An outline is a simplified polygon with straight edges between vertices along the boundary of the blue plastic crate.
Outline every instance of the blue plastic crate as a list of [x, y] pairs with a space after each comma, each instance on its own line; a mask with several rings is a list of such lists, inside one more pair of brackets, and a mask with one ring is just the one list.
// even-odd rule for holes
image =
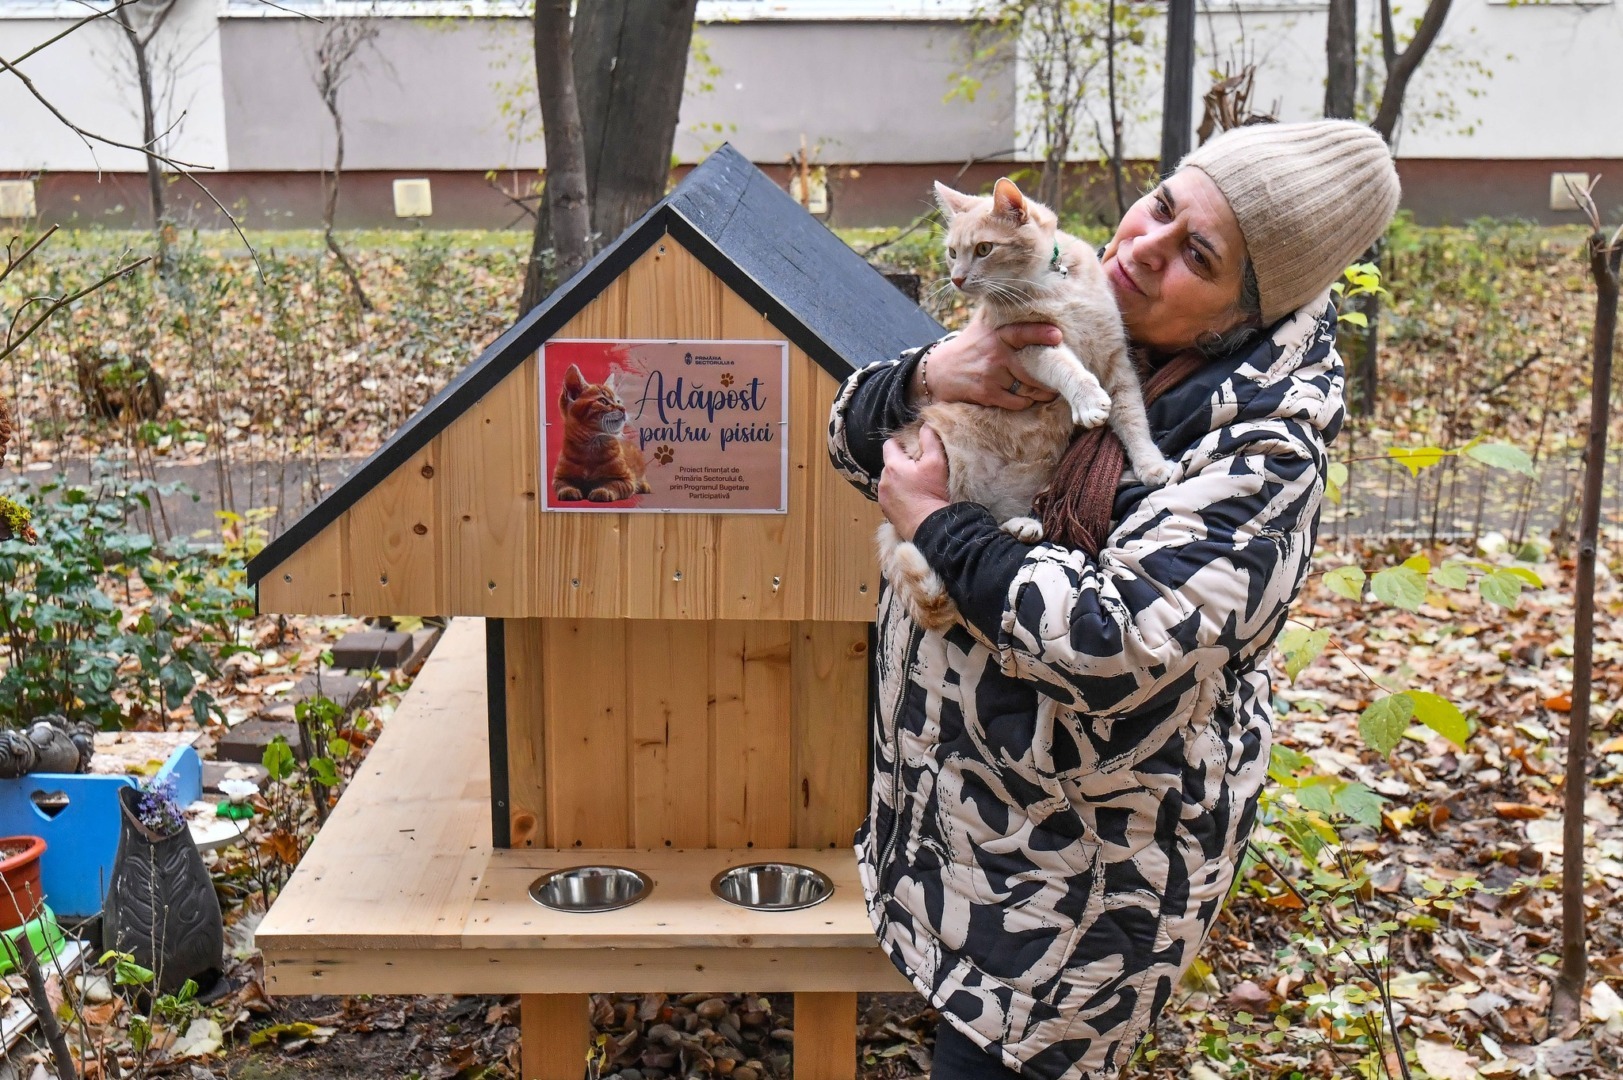
[[[0, 779], [0, 836], [27, 835], [43, 837], [47, 846], [41, 861], [41, 884], [50, 907], [60, 918], [86, 918], [100, 915], [116, 852], [120, 830], [119, 788], [139, 786], [135, 777], [39, 773], [12, 780]], [[182, 808], [202, 797], [202, 763], [193, 747], [183, 746], [171, 753], [156, 776], [174, 778], [177, 798]], [[67, 805], [53, 816], [43, 811], [33, 802], [36, 794], [66, 795]]]

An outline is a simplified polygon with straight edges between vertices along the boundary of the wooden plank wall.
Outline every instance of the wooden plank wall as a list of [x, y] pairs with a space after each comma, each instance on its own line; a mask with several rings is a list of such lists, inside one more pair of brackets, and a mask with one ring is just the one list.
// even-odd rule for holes
[[[827, 419], [838, 385], [799, 349], [790, 348], [790, 511], [785, 515], [541, 513], [541, 463], [538, 358], [530, 358], [397, 471], [260, 582], [260, 606], [265, 612], [575, 618], [859, 621], [871, 619], [878, 581], [871, 536], [880, 519], [876, 508], [831, 470], [825, 452]], [[783, 339], [783, 335], [668, 236], [644, 255], [560, 331], [559, 337], [610, 338]]]
[[509, 789], [512, 846], [558, 848], [845, 847], [865, 812], [868, 667], [868, 624], [721, 620], [705, 624], [644, 620], [524, 619], [506, 623]]

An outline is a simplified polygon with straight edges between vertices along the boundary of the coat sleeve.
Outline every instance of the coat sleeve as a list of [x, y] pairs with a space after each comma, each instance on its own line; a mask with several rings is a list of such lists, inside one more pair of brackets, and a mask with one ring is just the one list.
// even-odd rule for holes
[[883, 469], [882, 446], [891, 434], [904, 427], [915, 418], [916, 410], [907, 400], [907, 387], [920, 360], [937, 342], [907, 352], [897, 359], [880, 361], [858, 370], [844, 381], [831, 411], [828, 442], [830, 458], [837, 471], [871, 500], [876, 499], [878, 479]]
[[1098, 558], [1053, 544], [1026, 545], [1001, 532], [990, 514], [979, 505], [960, 503], [941, 509], [925, 520], [914, 539], [973, 630], [997, 651], [1005, 674], [1035, 682], [1038, 689], [1073, 709], [1102, 717], [1138, 713], [1181, 696], [1236, 659], [1254, 659], [1270, 647], [1308, 570], [1323, 484], [1323, 450], [1316, 440], [1292, 438], [1274, 431], [1198, 452], [1185, 460], [1180, 480], [1145, 496], [1119, 525]]

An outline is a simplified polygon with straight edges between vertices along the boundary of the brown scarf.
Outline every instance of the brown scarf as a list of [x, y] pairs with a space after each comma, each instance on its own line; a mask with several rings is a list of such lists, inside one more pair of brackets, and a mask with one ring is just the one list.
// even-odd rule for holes
[[[1082, 432], [1071, 442], [1051, 482], [1034, 500], [1033, 511], [1042, 523], [1046, 540], [1085, 551], [1095, 558], [1109, 534], [1115, 495], [1126, 463], [1125, 448], [1116, 434], [1106, 424]], [[1142, 386], [1146, 407], [1207, 362], [1201, 352], [1191, 349], [1178, 354], [1155, 370]]]

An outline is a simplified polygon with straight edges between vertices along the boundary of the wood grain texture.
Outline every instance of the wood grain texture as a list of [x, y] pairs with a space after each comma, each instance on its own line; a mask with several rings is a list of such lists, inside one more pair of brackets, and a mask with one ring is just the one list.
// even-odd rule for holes
[[351, 612], [361, 615], [438, 613], [444, 604], [441, 524], [436, 504], [441, 483], [437, 474], [437, 447], [432, 443], [379, 484], [368, 497], [349, 512], [347, 536]]
[[514, 619], [505, 621], [506, 714], [510, 843], [514, 847], [530, 847], [548, 842], [546, 760], [543, 621], [536, 619]]
[[457, 609], [492, 617], [519, 618], [531, 614], [542, 554], [538, 542], [539, 527], [537, 361], [533, 356], [434, 440], [440, 451], [442, 518], [447, 533], [444, 571], [449, 599]]
[[[539, 511], [538, 586], [531, 598], [531, 615], [579, 618], [606, 618], [622, 616], [625, 591], [622, 572], [625, 514], [551, 513]], [[626, 277], [622, 275], [570, 322], [558, 336], [566, 338], [614, 338], [624, 336], [627, 305]], [[543, 417], [554, 416], [555, 401], [538, 401], [536, 407]], [[551, 474], [542, 474], [538, 482], [551, 485]], [[532, 450], [539, 462], [540, 446], [539, 436]]]
[[867, 807], [868, 624], [804, 622], [796, 624], [792, 659], [793, 847], [849, 847]]
[[348, 517], [340, 517], [258, 583], [258, 606], [261, 611], [325, 615], [348, 613], [347, 546], [343, 539], [348, 527]]
[[[871, 621], [874, 616], [879, 580], [874, 535], [882, 519], [876, 503], [870, 501], [829, 466], [825, 455], [813, 472], [812, 500], [815, 535], [812, 555], [814, 591], [806, 618], [828, 621]], [[820, 369], [815, 373], [812, 401], [809, 411], [800, 415], [800, 422], [825, 433], [839, 385]]]
[[507, 641], [510, 823], [513, 847], [627, 846], [845, 847], [866, 809], [867, 624], [722, 620], [707, 624], [665, 620], [509, 620]]
[[[809, 588], [810, 516], [809, 473], [826, 461], [824, 432], [800, 422], [815, 378], [822, 374], [807, 358], [791, 349], [786, 409], [787, 420], [779, 433], [789, 444], [787, 515], [728, 515], [717, 518], [717, 546], [716, 617], [726, 619], [790, 619], [804, 617]], [[766, 318], [728, 290], [721, 299], [719, 337], [731, 340], [767, 340], [779, 336]]]
[[[427, 447], [355, 503], [338, 521], [260, 580], [260, 610], [285, 612], [648, 619], [851, 620], [871, 618], [877, 583], [872, 541], [878, 511], [833, 472], [826, 455], [827, 414], [838, 384], [799, 348], [790, 348], [787, 515], [542, 513], [542, 431], [553, 403], [540, 401], [539, 357], [531, 356], [438, 434]], [[610, 338], [784, 340], [784, 334], [668, 236], [641, 256], [558, 332], [560, 338]]]
[[[709, 619], [715, 617], [715, 537], [720, 519], [719, 514], [623, 514], [625, 542], [622, 547], [623, 614], [631, 618]], [[668, 237], [622, 275], [627, 295], [626, 338], [703, 339], [719, 335], [722, 284], [678, 243]]]
[[712, 993], [818, 991], [910, 992], [914, 990], [877, 945], [862, 949], [719, 949], [709, 948], [615, 949], [429, 950], [352, 948], [265, 950], [266, 986], [273, 995], [352, 994], [467, 994], [703, 991]]
[[586, 847], [627, 847], [630, 843], [631, 770], [626, 700], [627, 675], [623, 667], [627, 638], [625, 620], [550, 620], [544, 628], [542, 664], [548, 811], [548, 846], [555, 848]]
[[278, 947], [319, 948], [363, 940], [378, 948], [456, 949], [491, 849], [489, 768], [483, 628], [476, 620], [455, 620], [449, 627], [256, 933], [256, 943], [268, 953]]
[[583, 993], [545, 994], [526, 993], [520, 996], [521, 1063], [524, 1080], [582, 1080], [591, 1031], [588, 995]]
[[712, 713], [714, 842], [717, 847], [789, 847], [793, 839], [791, 816], [791, 678], [792, 624], [769, 621], [720, 621], [712, 624]]
[[793, 1076], [798, 1080], [852, 1080], [856, 1074], [857, 999], [854, 992], [796, 992], [794, 996], [795, 1009], [794, 1024]]
[[626, 623], [624, 669], [629, 676], [626, 688], [631, 733], [632, 847], [702, 847], [711, 843], [711, 727], [709, 720], [711, 645], [706, 625], [667, 620], [633, 620]]

